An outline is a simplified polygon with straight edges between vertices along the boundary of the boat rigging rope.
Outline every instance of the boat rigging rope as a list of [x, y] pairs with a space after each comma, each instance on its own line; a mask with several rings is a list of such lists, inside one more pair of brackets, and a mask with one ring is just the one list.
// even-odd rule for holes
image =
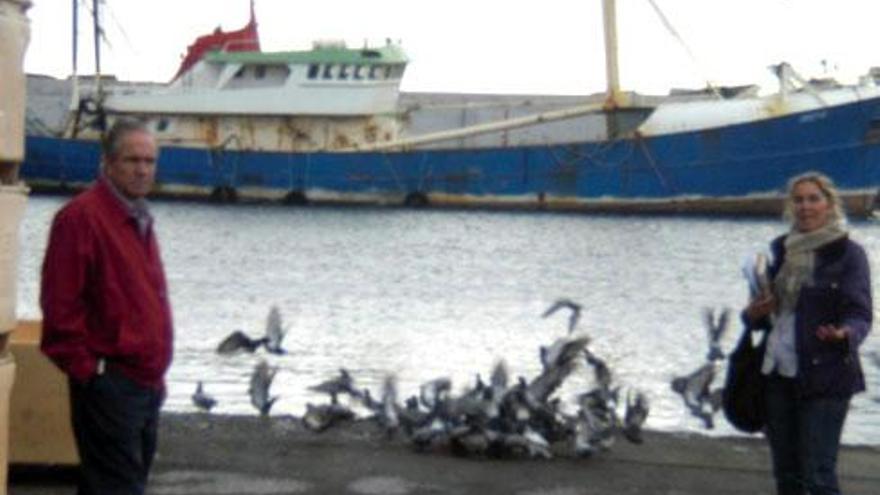
[[[591, 164], [599, 168], [617, 168], [626, 163], [634, 153], [635, 148], [632, 140], [618, 137], [603, 143], [590, 152], [586, 146], [568, 147], [566, 149], [570, 158], [559, 157], [555, 148], [558, 147], [546, 142], [545, 147], [556, 165], [564, 167], [574, 164], [583, 163], [586, 165]], [[600, 157], [604, 156], [619, 144], [627, 145], [626, 154], [617, 159], [612, 162]]]
[[638, 140], [641, 149], [652, 170], [666, 193], [675, 194], [676, 190], [668, 181], [660, 168], [651, 154], [644, 140], [641, 136], [638, 136], [634, 139]]
[[703, 78], [706, 82], [707, 86], [718, 99], [723, 99], [723, 98], [719, 91], [710, 81], [706, 76], [702, 65], [688, 45], [659, 7], [654, 0], [647, 0], [664, 25], [664, 26], [670, 33], [681, 45], [693, 63], [703, 73]]

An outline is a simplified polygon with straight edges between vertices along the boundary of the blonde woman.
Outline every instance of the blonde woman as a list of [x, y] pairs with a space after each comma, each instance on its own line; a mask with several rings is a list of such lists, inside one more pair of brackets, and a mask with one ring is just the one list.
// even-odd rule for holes
[[751, 302], [745, 310], [745, 319], [752, 329], [769, 331], [762, 370], [766, 378], [767, 437], [771, 452], [778, 495], [840, 494], [836, 473], [836, 463], [841, 435], [851, 396], [866, 389], [857, 349], [870, 331], [873, 311], [869, 266], [864, 248], [849, 238], [839, 196], [831, 180], [820, 173], [806, 173], [789, 181], [785, 217], [791, 224], [789, 232], [772, 241], [773, 262], [769, 270], [772, 281], [772, 292]]

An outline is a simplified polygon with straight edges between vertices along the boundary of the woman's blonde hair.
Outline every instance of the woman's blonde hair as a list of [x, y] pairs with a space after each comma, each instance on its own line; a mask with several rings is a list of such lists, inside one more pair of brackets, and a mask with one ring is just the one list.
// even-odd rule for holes
[[805, 182], [810, 182], [817, 186], [831, 206], [831, 211], [829, 217], [830, 223], [844, 223], [846, 219], [841, 198], [839, 192], [831, 179], [822, 173], [811, 171], [792, 177], [787, 183], [785, 206], [783, 216], [787, 222], [795, 222], [793, 190], [799, 184]]

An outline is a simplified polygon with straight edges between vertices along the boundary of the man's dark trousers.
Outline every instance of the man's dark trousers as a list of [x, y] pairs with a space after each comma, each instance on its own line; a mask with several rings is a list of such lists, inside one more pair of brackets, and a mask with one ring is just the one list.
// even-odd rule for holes
[[163, 395], [158, 391], [139, 385], [112, 368], [82, 384], [70, 381], [72, 423], [81, 464], [78, 495], [141, 495], [145, 492], [147, 477], [156, 450], [159, 413]]

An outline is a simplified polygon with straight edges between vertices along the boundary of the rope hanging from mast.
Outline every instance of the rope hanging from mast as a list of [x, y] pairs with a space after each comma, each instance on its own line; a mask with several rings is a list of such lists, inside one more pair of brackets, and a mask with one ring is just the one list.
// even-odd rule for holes
[[708, 87], [715, 96], [719, 99], [723, 98], [720, 92], [711, 82], [702, 69], [702, 65], [688, 45], [659, 7], [655, 0], [647, 0], [652, 7], [669, 33], [679, 42], [695, 66], [704, 72], [703, 77]]

